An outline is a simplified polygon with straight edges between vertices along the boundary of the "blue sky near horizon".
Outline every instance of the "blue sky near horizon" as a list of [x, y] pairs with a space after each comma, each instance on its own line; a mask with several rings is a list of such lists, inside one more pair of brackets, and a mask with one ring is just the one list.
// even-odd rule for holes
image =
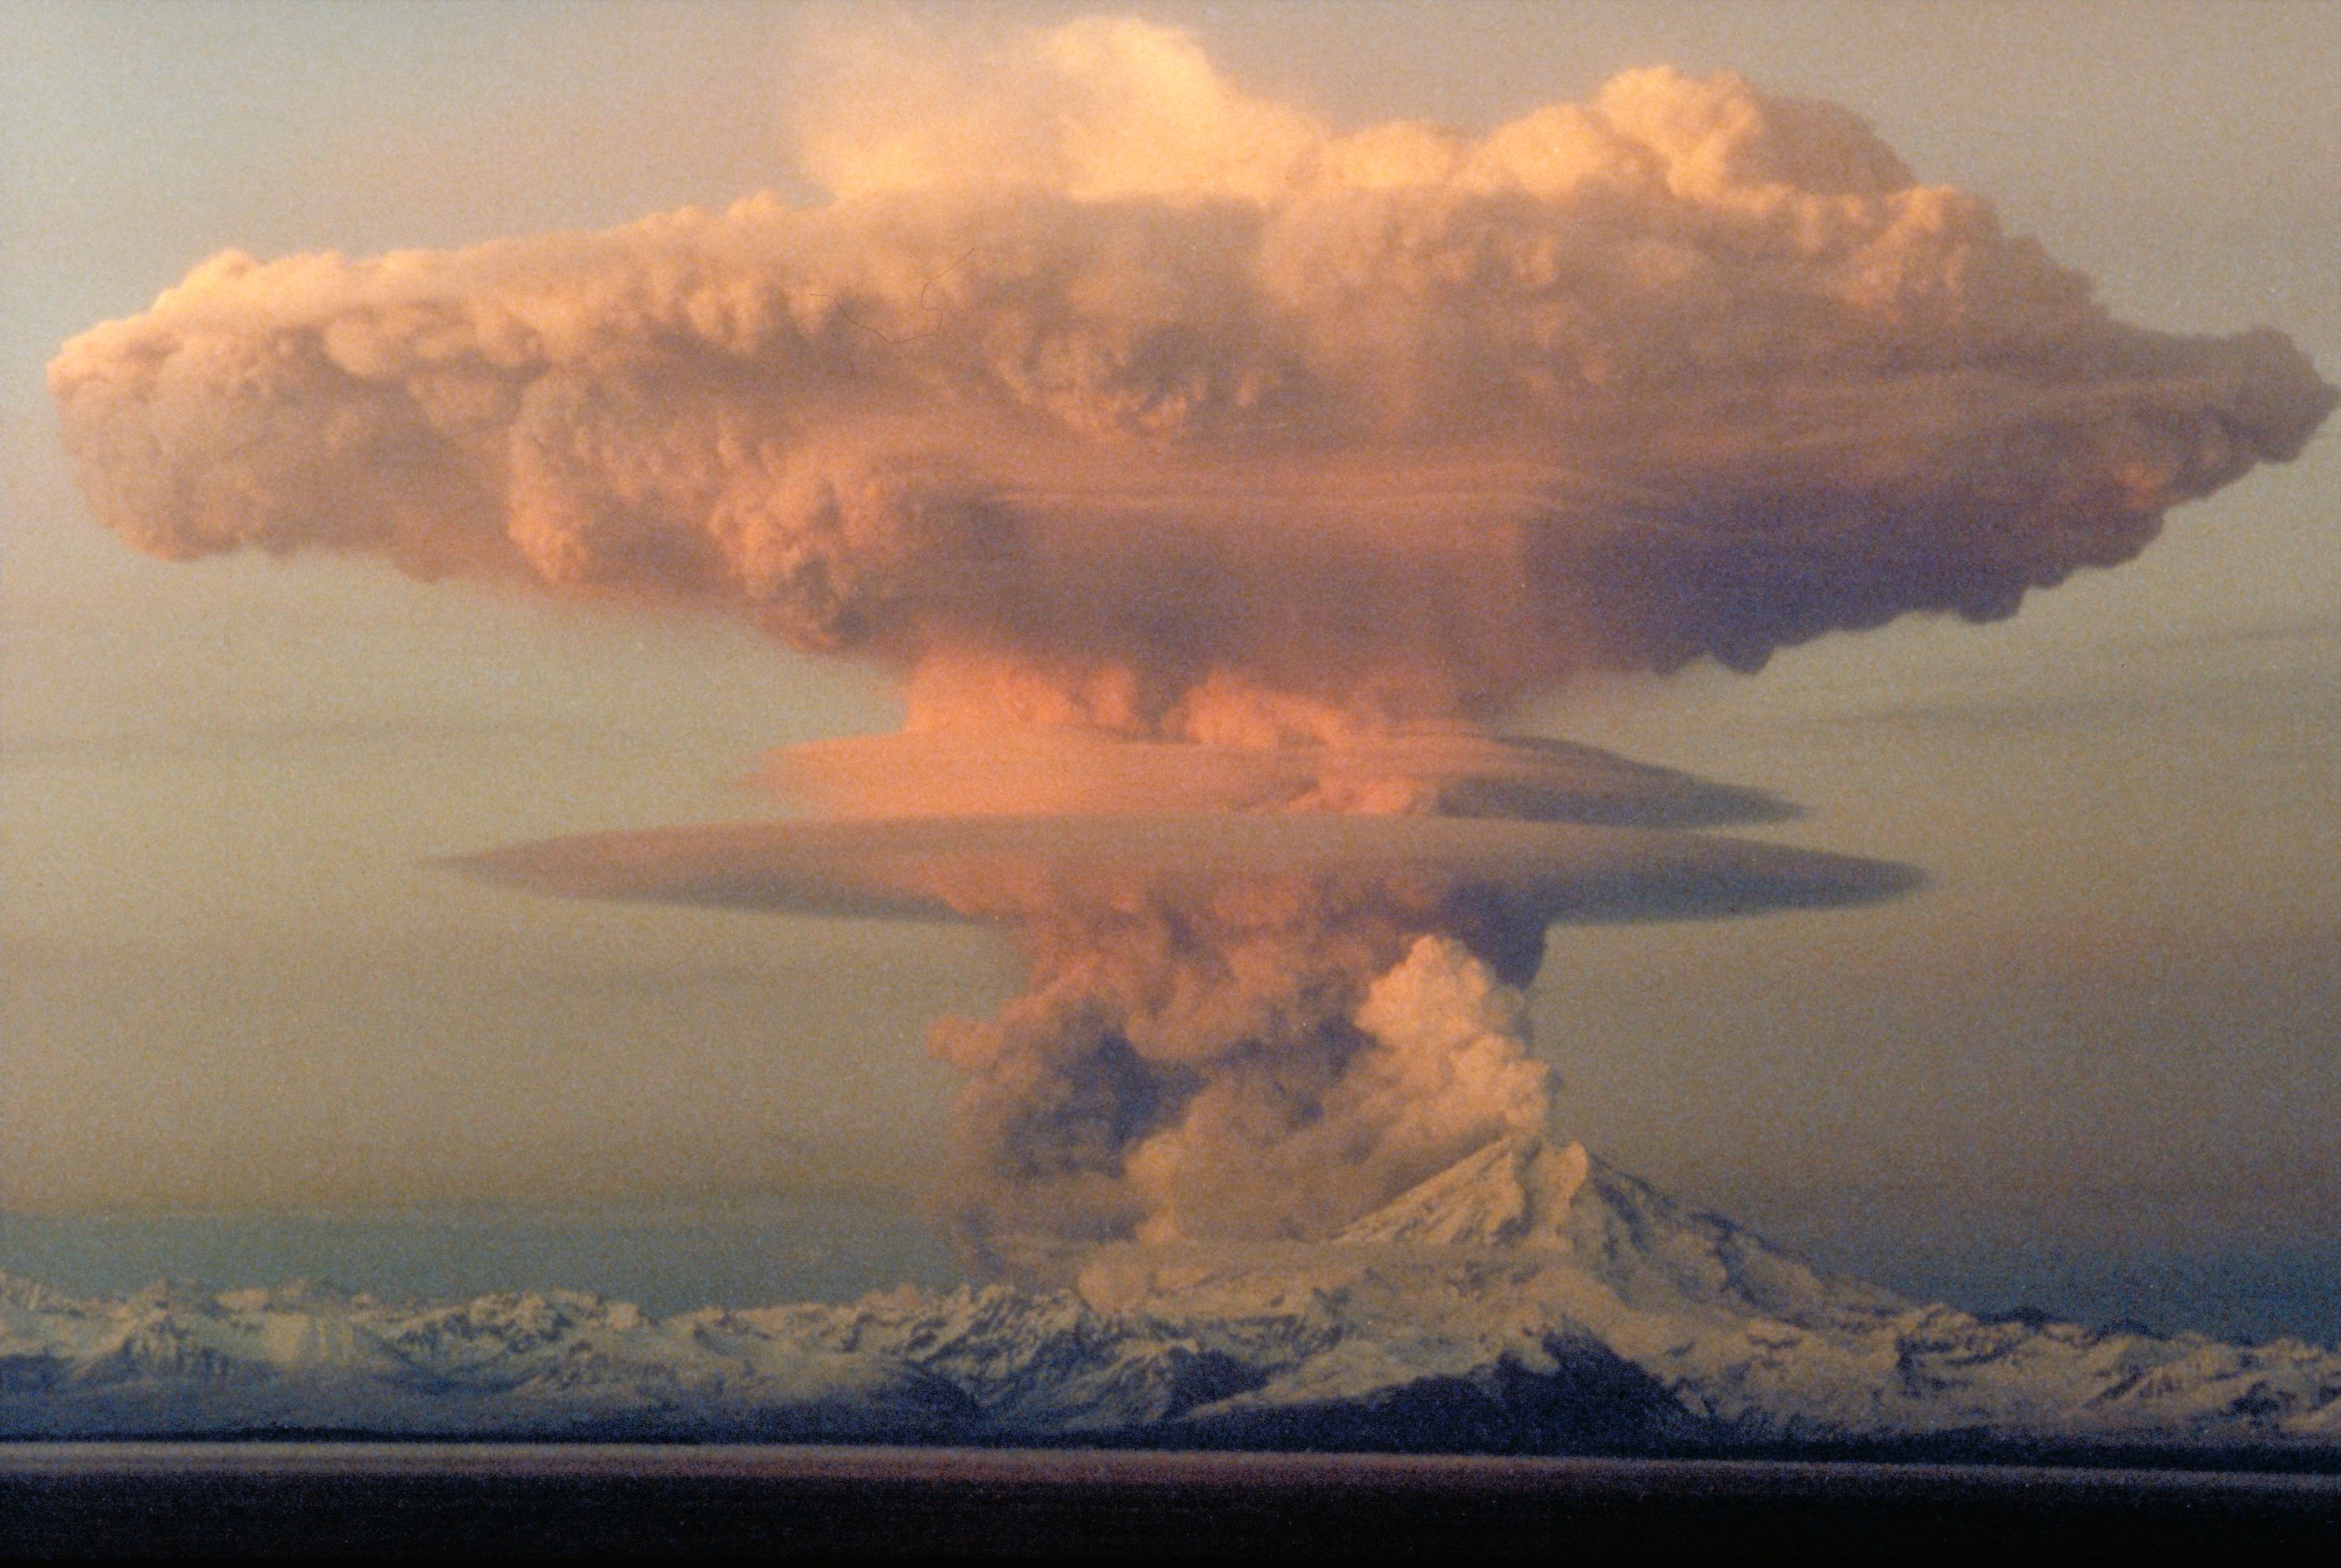
[[[130, 554], [87, 519], [57, 447], [41, 369], [64, 337], [144, 305], [217, 249], [373, 251], [614, 222], [792, 184], [781, 132], [795, 10], [752, 5], [26, 5], [2, 15], [0, 455], [0, 1209], [39, 1214], [526, 1202], [718, 1203], [847, 1185], [911, 1215], [952, 1081], [918, 1045], [933, 1013], [986, 1008], [1009, 983], [1005, 957], [977, 933], [543, 904], [447, 876], [432, 857], [554, 833], [751, 813], [730, 782], [761, 747], [893, 724], [893, 700], [867, 673], [769, 647], [741, 629], [426, 589], [356, 563], [159, 564]], [[2137, 564], [2076, 580], [1994, 627], [1917, 621], [1788, 653], [1763, 674], [1600, 684], [1522, 712], [1519, 724], [1782, 794], [1810, 809], [1780, 837], [1922, 864], [1936, 885], [1890, 907], [1727, 925], [1557, 933], [1535, 1004], [1571, 1131], [1660, 1184], [1847, 1258], [2006, 1239], [2071, 1256], [2336, 1255], [2341, 1220], [2341, 443], [2329, 429], [2303, 457], [2178, 513]], [[1133, 5], [1119, 8], [1190, 26], [1236, 78], [1354, 121], [1417, 115], [1481, 126], [1660, 58], [1848, 104], [1925, 176], [1976, 189], [2097, 285], [2115, 314], [2165, 331], [2279, 326], [2341, 376], [2341, 12], [2325, 5]], [[1091, 7], [924, 9], [945, 33]]]

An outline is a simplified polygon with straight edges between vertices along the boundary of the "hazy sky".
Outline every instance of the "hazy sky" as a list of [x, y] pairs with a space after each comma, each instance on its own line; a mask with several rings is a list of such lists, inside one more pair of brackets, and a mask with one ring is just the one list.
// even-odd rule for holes
[[[18, 1208], [726, 1192], [845, 1183], [917, 1190], [952, 1082], [918, 1044], [933, 1012], [989, 1006], [1009, 973], [980, 934], [541, 902], [447, 875], [429, 857], [556, 833], [749, 814], [727, 782], [763, 746], [893, 725], [900, 714], [865, 671], [785, 652], [731, 625], [561, 608], [412, 584], [376, 565], [240, 560], [174, 567], [136, 557], [91, 523], [65, 472], [41, 370], [63, 338], [134, 311], [216, 249], [373, 251], [580, 226], [789, 185], [782, 131], [800, 15], [782, 8], [17, 5], [0, 14], [5, 129], [0, 430], [8, 482], [0, 597], [0, 1204]], [[2305, 456], [2186, 509], [2139, 562], [2042, 595], [2002, 625], [1909, 623], [1788, 653], [1762, 674], [1605, 683], [1519, 715], [1519, 725], [1781, 793], [1811, 810], [1779, 837], [1922, 864], [1936, 884], [1882, 908], [1723, 925], [1558, 933], [1535, 998], [1569, 1129], [1650, 1178], [1758, 1221], [2017, 1233], [2091, 1245], [2341, 1243], [2341, 444], [2329, 431]], [[2341, 8], [2306, 6], [1347, 5], [1127, 7], [1191, 29], [1238, 79], [1354, 122], [1418, 115], [1479, 127], [1657, 60], [1838, 101], [1867, 118], [1922, 176], [1973, 189], [2097, 285], [2117, 315], [2167, 332], [2281, 326], [2333, 377], [2341, 347]], [[1056, 10], [920, 11], [946, 34]]]

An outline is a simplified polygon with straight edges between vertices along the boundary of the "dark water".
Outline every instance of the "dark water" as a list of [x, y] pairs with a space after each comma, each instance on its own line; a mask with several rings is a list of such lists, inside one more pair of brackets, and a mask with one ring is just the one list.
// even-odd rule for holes
[[83, 1555], [139, 1551], [299, 1555], [338, 1551], [837, 1551], [976, 1556], [1076, 1551], [1175, 1557], [1264, 1550], [1302, 1554], [1366, 1551], [1430, 1561], [1463, 1549], [1654, 1554], [1754, 1544], [2037, 1551], [2130, 1546], [2292, 1551], [2329, 1542], [2341, 1528], [2341, 1476], [1740, 1461], [919, 1449], [429, 1444], [0, 1444], [0, 1510], [12, 1555]]

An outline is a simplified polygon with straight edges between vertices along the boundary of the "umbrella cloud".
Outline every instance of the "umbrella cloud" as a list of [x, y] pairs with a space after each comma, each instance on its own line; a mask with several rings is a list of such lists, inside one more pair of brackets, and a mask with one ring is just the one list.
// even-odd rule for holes
[[216, 255], [152, 306], [65, 343], [48, 375], [93, 512], [134, 546], [167, 558], [319, 550], [381, 556], [410, 572], [745, 616], [792, 646], [872, 660], [900, 682], [907, 734], [780, 753], [762, 775], [814, 820], [612, 835], [491, 853], [475, 868], [561, 893], [999, 923], [1022, 948], [1031, 983], [992, 1018], [938, 1024], [931, 1048], [967, 1074], [952, 1211], [972, 1237], [1324, 1234], [1481, 1143], [1542, 1125], [1553, 1084], [1528, 1045], [1522, 1001], [1551, 921], [1718, 916], [1860, 902], [1908, 884], [1898, 869], [1688, 831], [1785, 815], [1781, 802], [1555, 743], [1503, 742], [1488, 729], [1508, 706], [1590, 672], [1760, 665], [1780, 647], [1918, 612], [2004, 617], [2031, 591], [2137, 554], [2172, 507], [2301, 451], [2337, 396], [2280, 333], [2180, 338], [2115, 322], [2075, 274], [1964, 190], [1923, 184], [1850, 112], [1721, 77], [1644, 69], [1478, 135], [1409, 121], [1351, 129], [1235, 85], [1182, 33], [1096, 17], [1017, 37], [981, 59], [837, 46], [797, 102], [794, 169], [828, 195], [658, 215], [623, 228], [379, 257]]
[[1703, 656], [1752, 668], [1783, 644], [1922, 610], [2005, 616], [2027, 591], [2137, 554], [2169, 507], [2299, 451], [2336, 396], [2279, 334], [2169, 337], [2111, 321], [2087, 286], [1966, 191], [1922, 184], [1849, 112], [1661, 68], [1619, 75], [1587, 105], [1550, 105], [1478, 136], [1409, 121], [1346, 131], [1233, 85], [1180, 33], [1096, 17], [1031, 35], [979, 62], [834, 59], [800, 113], [797, 162], [833, 199], [804, 207], [759, 195], [720, 215], [685, 209], [619, 229], [378, 257], [217, 255], [142, 315], [73, 339], [51, 365], [51, 385], [93, 509], [134, 546], [177, 558], [248, 547], [370, 552], [423, 574], [487, 574], [571, 592], [685, 602], [751, 616], [797, 646], [866, 654], [902, 671], [919, 725], [1066, 722], [1218, 742], [1320, 737], [1483, 711], [1590, 667], [1667, 669]]

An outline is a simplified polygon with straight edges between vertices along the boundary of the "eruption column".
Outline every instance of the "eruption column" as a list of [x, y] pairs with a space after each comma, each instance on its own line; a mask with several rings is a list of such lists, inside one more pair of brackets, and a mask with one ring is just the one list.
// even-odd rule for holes
[[968, 1076], [957, 1122], [951, 1215], [971, 1239], [1324, 1235], [1495, 1137], [1544, 1126], [1551, 1074], [1529, 1051], [1523, 998], [1554, 921], [1714, 917], [1867, 901], [1909, 885], [1898, 867], [1691, 832], [1691, 827], [1780, 815], [1778, 802], [1573, 746], [1450, 733], [1342, 745], [1249, 749], [1036, 730], [821, 743], [776, 754], [766, 776], [821, 813], [816, 819], [592, 836], [493, 852], [466, 864], [489, 875], [572, 895], [985, 922], [1006, 929], [1026, 959], [1027, 987], [990, 1019], [939, 1024], [931, 1044]]
[[1874, 895], [1886, 872], [1682, 831], [1762, 813], [1761, 803], [1570, 750], [1490, 739], [1507, 709], [1589, 670], [1665, 672], [1699, 659], [1752, 670], [1783, 646], [1922, 612], [2005, 617], [2031, 592], [2136, 555], [2174, 507], [2301, 451], [2337, 396], [2280, 333], [2172, 336], [2115, 322], [2075, 274], [1964, 190], [1924, 183], [1846, 109], [1659, 67], [1475, 135], [1408, 120], [1350, 130], [1230, 83], [1183, 34], [1096, 16], [1018, 38], [979, 61], [845, 49], [801, 94], [796, 170], [831, 193], [435, 254], [214, 257], [139, 315], [65, 344], [48, 378], [92, 512], [137, 548], [184, 560], [245, 548], [374, 554], [414, 574], [745, 616], [794, 647], [871, 659], [900, 679], [910, 732], [889, 748], [811, 748], [778, 764], [816, 821], [533, 846], [485, 865], [555, 888], [996, 921], [1023, 947], [1032, 987], [990, 1021], [941, 1025], [935, 1048], [971, 1074], [961, 1125], [970, 1222], [1098, 1234], [1320, 1230], [1472, 1144], [1541, 1117], [1549, 1077], [1526, 1051], [1518, 1005], [1549, 919], [1711, 914]]

